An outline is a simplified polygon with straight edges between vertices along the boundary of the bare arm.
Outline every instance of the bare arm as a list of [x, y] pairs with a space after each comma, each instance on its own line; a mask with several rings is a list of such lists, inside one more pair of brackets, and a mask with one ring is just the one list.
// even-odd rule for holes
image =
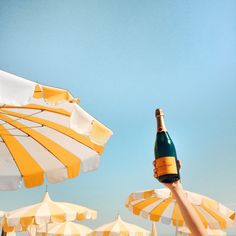
[[208, 235], [206, 230], [201, 221], [195, 210], [187, 198], [182, 187], [181, 183], [178, 180], [177, 182], [169, 184], [166, 184], [166, 186], [170, 189], [176, 200], [179, 206], [181, 212], [188, 228], [189, 228], [193, 236], [206, 236]]
[[[177, 182], [165, 184], [171, 191], [177, 202], [179, 206], [181, 212], [188, 228], [189, 228], [193, 236], [208, 236], [207, 232], [205, 228], [195, 210], [186, 196], [181, 184], [178, 180]], [[157, 175], [157, 171], [155, 167], [154, 172], [154, 176], [156, 177]], [[155, 160], [154, 162], [154, 168], [155, 166]], [[179, 164], [179, 169], [180, 167], [180, 162]]]

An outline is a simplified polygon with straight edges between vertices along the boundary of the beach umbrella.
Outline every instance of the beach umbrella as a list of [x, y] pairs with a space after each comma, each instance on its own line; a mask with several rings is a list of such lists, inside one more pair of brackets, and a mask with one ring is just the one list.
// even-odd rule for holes
[[0, 224], [1, 226], [4, 220], [5, 212], [4, 211], [0, 211]]
[[19, 188], [23, 181], [26, 188], [38, 186], [43, 184], [45, 175], [49, 183], [56, 183], [78, 176], [81, 170], [85, 172], [94, 170], [98, 167], [100, 157], [104, 149], [104, 146], [113, 132], [86, 112], [78, 105], [79, 99], [75, 98], [66, 90], [42, 85], [22, 78], [0, 70], [0, 172], [0, 190], [13, 190]]
[[126, 222], [122, 220], [120, 216], [118, 216], [116, 220], [112, 222], [99, 227], [93, 231], [93, 236], [149, 236], [150, 234], [150, 232], [140, 227]]
[[[0, 226], [1, 228], [4, 223], [5, 217], [5, 212], [0, 210]], [[6, 234], [2, 229], [1, 236], [5, 236]]]
[[47, 236], [45, 235], [54, 236], [52, 235], [59, 236], [63, 236], [61, 235], [68, 236], [86, 236], [92, 232], [93, 231], [89, 228], [83, 225], [74, 223], [72, 222], [66, 222], [62, 223], [56, 223], [48, 224], [48, 228], [47, 229], [45, 225], [40, 227], [36, 230], [37, 232], [37, 236]]
[[[160, 220], [166, 224], [172, 224], [178, 226], [185, 226], [185, 223], [176, 200], [173, 198], [169, 189], [157, 189], [155, 190], [150, 190], [139, 192], [132, 193], [128, 198], [126, 205], [135, 215], [139, 215], [142, 217], [156, 222]], [[214, 200], [199, 194], [193, 193], [194, 192], [184, 191], [187, 197], [196, 211], [201, 220], [205, 227], [209, 227], [215, 229], [223, 229], [229, 227], [233, 227], [234, 222], [235, 218], [235, 212], [229, 209], [223, 205]]]
[[[207, 228], [207, 234], [210, 236], [227, 236], [226, 232], [222, 230], [213, 229]], [[187, 227], [180, 227], [178, 230], [178, 233], [179, 231], [180, 235], [187, 236], [191, 236], [191, 232], [190, 231]]]
[[56, 202], [51, 200], [47, 191], [42, 202], [22, 208], [6, 213], [5, 220], [3, 228], [5, 232], [13, 231], [15, 227], [22, 226], [22, 231], [27, 229], [28, 226], [33, 225], [45, 225], [49, 223], [71, 221], [78, 220], [78, 221], [86, 219], [95, 219], [97, 216], [97, 212], [88, 208], [74, 204], [70, 203], [62, 202]]
[[2, 230], [2, 234], [7, 235], [15, 235], [17, 233], [27, 232], [29, 236], [35, 236], [36, 234], [36, 227], [38, 226], [34, 225], [22, 227], [24, 226], [20, 225], [13, 227], [8, 227], [3, 225], [3, 227], [7, 228], [8, 231], [4, 232], [6, 231]]
[[16, 234], [16, 232], [14, 231], [10, 232], [5, 232], [7, 233], [3, 232], [2, 231], [2, 236], [15, 236]]

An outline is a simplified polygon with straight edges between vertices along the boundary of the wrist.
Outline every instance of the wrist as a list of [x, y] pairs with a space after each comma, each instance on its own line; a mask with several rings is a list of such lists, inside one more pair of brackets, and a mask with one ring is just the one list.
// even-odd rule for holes
[[181, 181], [178, 181], [173, 183], [169, 186], [168, 186], [172, 193], [175, 194], [182, 193], [183, 192], [183, 188], [181, 183], [179, 182]]

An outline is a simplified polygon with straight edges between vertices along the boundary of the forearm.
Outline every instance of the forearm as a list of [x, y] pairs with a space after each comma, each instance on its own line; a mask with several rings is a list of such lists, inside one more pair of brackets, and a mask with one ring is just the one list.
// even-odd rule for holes
[[193, 236], [207, 236], [208, 234], [195, 210], [187, 198], [180, 184], [171, 189], [172, 193], [176, 199], [177, 203], [178, 203], [179, 207], [187, 226], [190, 230]]

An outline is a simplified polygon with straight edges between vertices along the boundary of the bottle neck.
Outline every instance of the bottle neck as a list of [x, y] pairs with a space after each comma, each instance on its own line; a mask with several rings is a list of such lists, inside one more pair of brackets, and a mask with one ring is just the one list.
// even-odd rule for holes
[[162, 115], [158, 116], [156, 116], [157, 122], [157, 132], [160, 132], [167, 131], [164, 120], [164, 116]]

